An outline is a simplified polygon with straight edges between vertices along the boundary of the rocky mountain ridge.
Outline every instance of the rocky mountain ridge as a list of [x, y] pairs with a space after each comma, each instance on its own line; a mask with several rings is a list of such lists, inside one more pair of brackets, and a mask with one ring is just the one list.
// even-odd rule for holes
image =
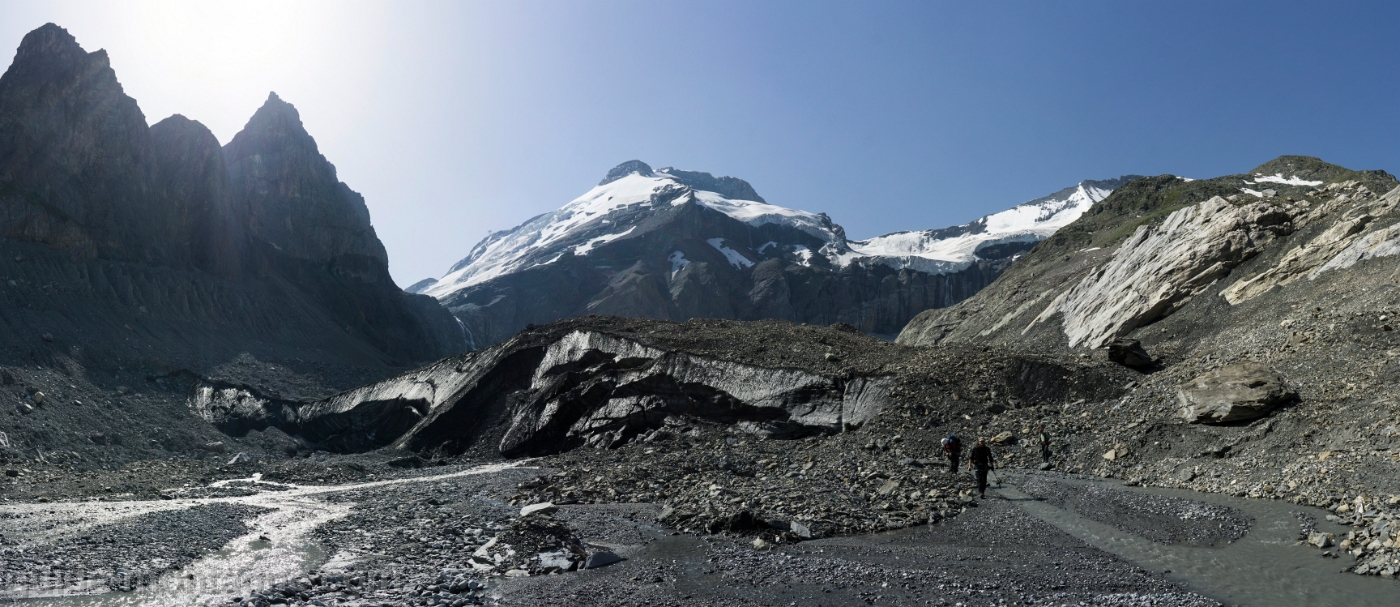
[[[195, 272], [238, 285], [273, 281], [322, 307], [329, 320], [383, 351], [386, 361], [423, 361], [461, 348], [460, 330], [428, 301], [388, 290], [387, 257], [374, 232], [363, 199], [342, 183], [301, 124], [296, 109], [273, 94], [227, 146], [221, 146], [204, 126], [177, 114], [148, 128], [136, 102], [124, 94], [104, 52], [86, 53], [66, 31], [51, 24], [27, 34], [0, 85], [0, 232], [8, 242], [41, 244], [75, 259], [137, 264]], [[6, 272], [12, 281], [19, 273], [11, 266]]]
[[184, 451], [208, 441], [191, 438], [213, 430], [183, 408], [183, 374], [260, 386], [267, 391], [307, 397], [324, 396], [466, 348], [459, 324], [430, 297], [405, 294], [393, 284], [362, 198], [343, 183], [302, 125], [296, 110], [273, 94], [226, 147], [198, 122], [176, 114], [148, 127], [138, 104], [124, 93], [104, 51], [86, 52], [67, 31], [50, 23], [26, 35], [0, 81], [0, 366], [7, 405], [0, 409], [0, 424], [14, 448], [0, 448], [4, 458], [57, 452], [81, 460], [96, 445], [98, 461], [115, 452]]
[[997, 276], [1017, 255], [1077, 217], [1124, 179], [1086, 183], [955, 228], [891, 234], [867, 240], [848, 240], [842, 227], [825, 215], [770, 205], [744, 180], [670, 168], [654, 169], [640, 161], [630, 161], [613, 168], [597, 187], [555, 212], [540, 215], [511, 230], [490, 234], [440, 279], [426, 279], [408, 289], [435, 296], [461, 320], [477, 347], [500, 341], [526, 325], [591, 313], [676, 320], [701, 317], [749, 320], [773, 318], [821, 324], [845, 322], [868, 332], [893, 335], [918, 310], [948, 305], [972, 294]]

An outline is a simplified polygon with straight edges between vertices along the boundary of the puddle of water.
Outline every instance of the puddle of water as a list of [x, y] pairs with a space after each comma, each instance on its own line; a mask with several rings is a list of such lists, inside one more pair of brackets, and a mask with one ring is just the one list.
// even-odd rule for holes
[[[112, 607], [143, 606], [197, 606], [222, 604], [230, 598], [293, 579], [324, 563], [328, 557], [311, 535], [316, 528], [349, 514], [352, 503], [330, 503], [317, 497], [349, 491], [411, 483], [430, 483], [463, 476], [487, 474], [521, 467], [524, 461], [484, 465], [442, 475], [327, 486], [304, 486], [276, 484], [277, 490], [248, 496], [138, 502], [64, 502], [7, 506], [6, 511], [35, 515], [21, 520], [22, 524], [4, 531], [26, 538], [26, 544], [47, 543], [81, 535], [84, 530], [153, 512], [191, 508], [199, 504], [228, 503], [256, 506], [270, 510], [249, 522], [250, 532], [231, 541], [220, 550], [156, 581], [153, 585], [128, 593], [89, 594], [106, 590], [101, 582], [58, 589], [35, 591], [18, 588], [0, 590], [0, 600], [16, 599], [25, 603], [59, 606]], [[258, 476], [237, 481], [220, 481], [224, 486], [232, 482], [264, 483]]]
[[[1023, 510], [1096, 547], [1115, 554], [1154, 572], [1172, 571], [1165, 576], [1203, 595], [1234, 605], [1260, 607], [1315, 607], [1319, 605], [1378, 606], [1393, 607], [1400, 603], [1400, 586], [1395, 581], [1340, 572], [1354, 561], [1347, 555], [1337, 559], [1320, 557], [1320, 550], [1296, 545], [1300, 523], [1293, 513], [1304, 512], [1322, 520], [1327, 512], [1281, 501], [1258, 500], [1159, 488], [1112, 487], [1118, 489], [1194, 500], [1236, 508], [1255, 521], [1246, 536], [1224, 547], [1196, 547], [1165, 545], [1122, 531], [1032, 498], [1014, 487], [1007, 486], [997, 490]], [[1058, 482], [1086, 485], [1096, 481], [1054, 479]], [[1331, 531], [1341, 528], [1319, 523], [1319, 529]]]

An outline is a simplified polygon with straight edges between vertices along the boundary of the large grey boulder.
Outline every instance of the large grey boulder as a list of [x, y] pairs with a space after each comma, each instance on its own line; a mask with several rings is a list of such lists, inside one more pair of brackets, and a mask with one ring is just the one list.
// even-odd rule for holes
[[1251, 362], [1229, 364], [1216, 371], [1202, 375], [1182, 385], [1177, 393], [1182, 417], [1191, 423], [1224, 423], [1254, 419], [1263, 416], [1273, 409], [1296, 396], [1279, 374], [1262, 364]]
[[1141, 345], [1138, 340], [1123, 338], [1117, 338], [1107, 345], [1109, 361], [1139, 370], [1150, 368], [1154, 362], [1152, 358]]
[[627, 560], [626, 559], [610, 551], [598, 551], [589, 555], [584, 564], [584, 569], [594, 569], [607, 566]]

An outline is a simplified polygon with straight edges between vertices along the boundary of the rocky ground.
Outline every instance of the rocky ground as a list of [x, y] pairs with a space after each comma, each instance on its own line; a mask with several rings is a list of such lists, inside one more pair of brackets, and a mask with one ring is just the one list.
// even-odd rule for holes
[[[1275, 478], [1265, 464], [1290, 456], [1267, 441], [1293, 440], [1285, 424], [1316, 426], [1312, 416], [1356, 405], [1314, 402], [1305, 385], [1304, 400], [1254, 423], [1220, 426], [1186, 424], [1174, 417], [1173, 392], [1178, 378], [1210, 367], [1208, 360], [1143, 374], [1108, 363], [1098, 351], [1060, 367], [1099, 378], [1093, 389], [1063, 389], [1058, 400], [1012, 391], [1022, 359], [994, 348], [958, 346], [923, 350], [869, 342], [838, 329], [793, 326], [794, 347], [773, 348], [774, 341], [731, 344], [731, 355], [759, 358], [775, 351], [791, 365], [842, 365], [856, 372], [926, 366], [945, 370], [937, 376], [905, 372], [895, 389], [895, 403], [860, 430], [794, 439], [767, 438], [723, 424], [674, 418], [611, 449], [589, 446], [537, 459], [492, 481], [449, 484], [429, 492], [405, 487], [344, 493], [333, 499], [355, 504], [350, 517], [318, 530], [317, 537], [334, 552], [357, 553], [361, 569], [308, 577], [293, 596], [364, 596], [367, 589], [393, 598], [476, 580], [482, 601], [507, 572], [546, 573], [537, 554], [563, 551], [564, 570], [611, 546], [643, 543], [646, 535], [722, 538], [750, 551], [755, 540], [780, 551], [823, 539], [947, 524], [972, 511], [972, 481], [965, 469], [949, 474], [937, 441], [950, 432], [960, 435], [969, 447], [979, 436], [991, 441], [1001, 467], [1035, 469], [1040, 463], [1038, 448], [1027, 439], [1043, 427], [1053, 436], [1054, 463], [1068, 472], [1149, 484], [1278, 499], [1331, 508], [1336, 518], [1360, 525], [1351, 538], [1334, 536], [1325, 550], [1351, 556], [1360, 574], [1394, 573], [1393, 496], [1368, 494], [1358, 501], [1348, 488], [1383, 486], [1372, 465], [1357, 467], [1348, 451], [1311, 452], [1281, 467]], [[28, 502], [82, 498], [125, 500], [246, 495], [267, 488], [237, 481], [257, 472], [267, 481], [313, 485], [418, 477], [459, 469], [465, 460], [428, 454], [379, 453], [340, 455], [305, 450], [304, 443], [273, 430], [218, 440], [226, 445], [83, 471], [76, 465], [42, 461], [10, 462], [4, 499]], [[1156, 499], [1080, 493], [1061, 483], [1043, 480], [1026, 488], [1047, 501], [1159, 542], [1200, 545], [1228, 543], [1242, 533], [1242, 523], [1227, 512]], [[570, 519], [568, 529], [519, 522], [519, 508], [539, 502], [558, 503], [560, 520], [587, 511], [597, 529]], [[672, 326], [693, 336], [684, 347], [718, 350], [721, 333], [706, 322]], [[476, 554], [490, 539], [507, 534], [531, 546], [509, 555], [497, 549]], [[1205, 527], [1166, 525], [1185, 512], [1219, 524]], [[1384, 411], [1373, 410], [1357, 423], [1383, 433]], [[661, 343], [676, 336], [663, 331], [649, 337]], [[238, 452], [257, 454], [231, 465]], [[1286, 415], [1311, 414], [1290, 423]], [[444, 568], [458, 572], [441, 581]], [[617, 533], [631, 540], [608, 541]]]
[[[28, 588], [43, 589], [68, 587], [75, 584], [89, 588], [125, 592], [150, 584], [162, 575], [173, 574], [192, 562], [220, 549], [232, 539], [249, 531], [246, 522], [259, 513], [260, 509], [228, 504], [210, 504], [179, 510], [153, 512], [111, 524], [102, 524], [96, 521], [68, 521], [57, 529], [45, 510], [3, 513], [0, 538], [0, 589]], [[23, 541], [37, 536], [47, 536], [38, 542]]]
[[[1044, 525], [999, 498], [973, 499], [971, 476], [906, 460], [929, 446], [914, 438], [865, 449], [857, 434], [795, 442], [738, 440], [712, 428], [695, 428], [688, 448], [727, 451], [730, 467], [700, 458], [690, 475], [661, 473], [684, 447], [678, 439], [639, 441], [616, 450], [595, 452], [585, 465], [565, 455], [528, 461], [522, 467], [488, 475], [440, 477], [466, 468], [463, 463], [423, 461], [418, 469], [390, 459], [316, 457], [259, 466], [264, 478], [414, 481], [327, 493], [323, 500], [352, 505], [348, 515], [315, 529], [314, 538], [333, 559], [322, 568], [285, 583], [228, 596], [229, 603], [326, 605], [607, 604], [1000, 604], [1013, 598], [1061, 604], [1152, 605], [1215, 605]], [[218, 504], [145, 517], [7, 553], [6, 563], [37, 572], [76, 571], [113, 590], [140, 585], [151, 577], [121, 576], [126, 560], [113, 560], [105, 570], [92, 564], [114, 556], [96, 547], [137, 548], [120, 554], [168, 558], [167, 570], [188, 562], [163, 553], [191, 538], [189, 559], [247, 530], [241, 523], [256, 513]], [[223, 498], [284, 489], [277, 485], [222, 482], [218, 491], [188, 487], [174, 497], [201, 496]], [[560, 502], [553, 510], [522, 517], [521, 509], [540, 496]], [[805, 464], [853, 447], [859, 454], [847, 464]], [[796, 467], [757, 464], [805, 447]], [[585, 570], [592, 556], [618, 554], [624, 562]], [[4, 522], [10, 536], [27, 536], [32, 520]], [[624, 481], [629, 466], [655, 486]], [[705, 445], [705, 437], [725, 446]]]
[[[963, 503], [956, 518], [899, 532], [770, 543], [754, 532], [678, 533], [665, 523], [658, 505], [621, 502], [562, 505], [552, 513], [523, 515], [503, 500], [518, 485], [552, 469], [514, 470], [490, 479], [466, 477], [381, 491], [349, 492], [335, 498], [355, 502], [350, 516], [320, 530], [317, 538], [351, 566], [327, 567], [292, 582], [232, 598], [229, 604], [464, 605], [472, 604], [741, 605], [801, 604], [820, 605], [878, 604], [996, 605], [1008, 602], [1107, 605], [1213, 605], [1217, 604], [1087, 545], [1027, 515], [1007, 501], [995, 497]], [[618, 554], [626, 561], [585, 570], [588, 561], [556, 560], [571, 542], [585, 555]]]

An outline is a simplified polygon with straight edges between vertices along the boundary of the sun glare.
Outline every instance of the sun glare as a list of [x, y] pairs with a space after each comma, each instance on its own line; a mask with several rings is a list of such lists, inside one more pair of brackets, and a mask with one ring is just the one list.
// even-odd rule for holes
[[128, 94], [136, 98], [152, 124], [175, 112], [204, 123], [226, 143], [270, 91], [276, 91], [294, 103], [311, 101], [312, 93], [338, 95], [366, 83], [365, 77], [377, 70], [377, 45], [384, 37], [374, 29], [383, 23], [384, 5], [342, 2], [283, 2], [261, 1], [227, 3], [164, 1], [132, 3], [66, 3], [53, 5], [52, 19], [68, 28], [90, 51], [105, 48]]

